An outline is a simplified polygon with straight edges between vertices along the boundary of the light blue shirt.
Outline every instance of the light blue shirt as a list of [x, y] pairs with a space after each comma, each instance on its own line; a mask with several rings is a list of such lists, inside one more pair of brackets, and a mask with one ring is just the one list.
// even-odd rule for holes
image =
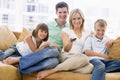
[[[101, 40], [96, 37], [97, 36], [91, 36], [93, 37], [88, 37], [86, 41], [85, 42], [84, 49], [83, 47], [83, 52], [86, 50], [91, 50], [95, 52], [103, 54], [107, 54], [107, 47], [105, 46], [106, 42], [110, 39], [106, 36]], [[89, 56], [90, 59], [97, 58], [102, 59], [104, 58], [95, 56], [94, 57], [92, 56], [93, 57]]]
[[58, 44], [61, 49], [62, 49], [63, 45], [62, 43], [61, 32], [63, 28], [68, 27], [68, 23], [65, 23], [62, 28], [60, 28], [56, 21], [56, 18], [55, 20], [48, 23], [47, 24], [49, 28], [49, 37], [48, 41], [52, 42], [50, 43], [54, 43]]

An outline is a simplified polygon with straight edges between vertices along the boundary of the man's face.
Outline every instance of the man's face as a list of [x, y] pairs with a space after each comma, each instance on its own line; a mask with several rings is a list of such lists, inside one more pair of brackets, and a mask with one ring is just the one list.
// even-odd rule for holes
[[66, 7], [62, 7], [64, 8], [58, 8], [56, 12], [57, 16], [58, 16], [58, 20], [63, 21], [61, 22], [66, 22], [67, 17], [68, 15], [68, 11]]
[[103, 36], [104, 38], [106, 28], [104, 27], [96, 26], [95, 28], [96, 36], [97, 38], [102, 39], [103, 39]]

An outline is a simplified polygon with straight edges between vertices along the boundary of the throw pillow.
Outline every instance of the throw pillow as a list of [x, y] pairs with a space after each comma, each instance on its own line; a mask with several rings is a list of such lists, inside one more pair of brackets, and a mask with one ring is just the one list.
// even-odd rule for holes
[[120, 60], [120, 37], [116, 38], [118, 39], [114, 39], [116, 40], [114, 41], [112, 46], [108, 49], [108, 54], [111, 58], [116, 60]]
[[23, 28], [22, 32], [19, 37], [18, 41], [20, 42], [24, 40], [24, 38], [28, 35], [32, 33], [28, 30], [29, 29]]
[[16, 43], [17, 42], [17, 38], [15, 36], [12, 31], [11, 32], [7, 26], [0, 26], [0, 50], [4, 50], [11, 46], [11, 45]]

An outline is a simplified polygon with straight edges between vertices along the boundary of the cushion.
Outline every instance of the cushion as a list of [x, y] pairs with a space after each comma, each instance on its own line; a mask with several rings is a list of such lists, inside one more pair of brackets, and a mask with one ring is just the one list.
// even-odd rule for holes
[[3, 50], [4, 50], [11, 46], [11, 45], [16, 43], [17, 42], [17, 38], [15, 36], [12, 32], [12, 30], [11, 32], [7, 26], [0, 26], [0, 49]]
[[28, 30], [29, 29], [23, 28], [22, 32], [19, 37], [18, 41], [20, 42], [24, 40], [24, 38], [28, 35], [32, 33]]
[[108, 49], [108, 54], [112, 59], [119, 60], [120, 58], [120, 37], [116, 38], [118, 39], [114, 39], [116, 40], [114, 41], [112, 46]]
[[20, 76], [18, 72], [18, 69], [15, 67], [11, 65], [4, 64], [0, 62], [0, 80], [20, 80]]

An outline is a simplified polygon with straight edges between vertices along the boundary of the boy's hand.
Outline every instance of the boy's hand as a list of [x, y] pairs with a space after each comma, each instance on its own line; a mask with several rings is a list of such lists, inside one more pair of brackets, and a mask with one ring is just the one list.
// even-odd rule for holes
[[109, 60], [107, 59], [111, 59], [111, 57], [105, 54], [101, 54], [102, 56], [100, 57], [104, 57], [102, 58]]
[[111, 47], [113, 42], [113, 40], [109, 40], [105, 45], [106, 45], [107, 49]]

